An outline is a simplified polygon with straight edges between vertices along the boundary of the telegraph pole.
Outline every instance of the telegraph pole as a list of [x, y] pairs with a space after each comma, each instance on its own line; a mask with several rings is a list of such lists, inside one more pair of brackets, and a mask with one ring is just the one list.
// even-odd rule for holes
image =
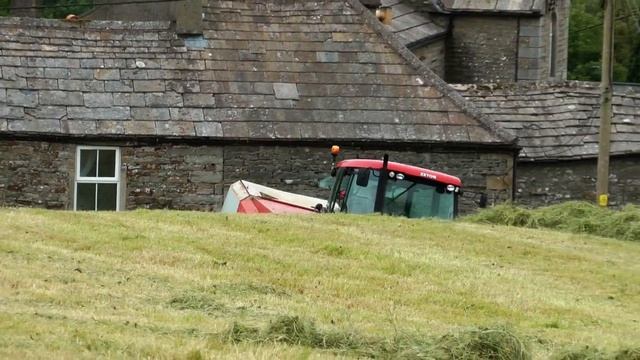
[[613, 94], [612, 83], [613, 56], [614, 38], [614, 0], [604, 0], [605, 4], [603, 36], [602, 66], [601, 71], [601, 105], [600, 118], [599, 141], [599, 149], [597, 167], [597, 182], [596, 187], [598, 204], [602, 207], [608, 206], [608, 192], [609, 164], [611, 132], [612, 110], [612, 98]]

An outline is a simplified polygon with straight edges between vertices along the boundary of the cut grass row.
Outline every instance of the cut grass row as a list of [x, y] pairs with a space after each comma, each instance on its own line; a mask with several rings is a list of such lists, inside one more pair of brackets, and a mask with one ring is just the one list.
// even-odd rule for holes
[[[358, 333], [332, 330], [319, 330], [313, 322], [294, 316], [280, 316], [263, 329], [234, 323], [227, 332], [221, 334], [222, 339], [235, 343], [269, 343], [274, 342], [319, 349], [329, 349], [339, 353], [368, 358], [448, 360], [475, 360], [488, 359], [511, 360], [526, 360], [531, 359], [529, 339], [522, 338], [505, 328], [482, 328], [470, 329], [438, 337], [426, 334], [417, 334], [397, 333], [391, 338], [365, 337]], [[578, 348], [567, 349], [552, 355], [555, 360], [640, 360], [640, 347], [623, 349], [613, 352], [607, 352], [593, 347], [585, 346]]]
[[584, 202], [566, 202], [560, 204], [532, 209], [522, 207], [509, 204], [503, 204], [479, 212], [464, 219], [468, 221], [479, 223], [535, 228], [547, 228], [583, 234], [587, 234], [633, 241], [640, 241], [640, 207], [632, 205], [627, 206], [620, 210], [612, 210]]

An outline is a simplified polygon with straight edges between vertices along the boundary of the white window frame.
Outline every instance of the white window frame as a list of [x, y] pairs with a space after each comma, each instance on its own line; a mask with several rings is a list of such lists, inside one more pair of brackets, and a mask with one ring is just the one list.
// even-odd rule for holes
[[[78, 184], [83, 183], [96, 184], [96, 191], [94, 209], [97, 209], [97, 191], [98, 187], [97, 184], [116, 184], [116, 211], [120, 211], [120, 199], [121, 181], [120, 171], [121, 165], [120, 148], [109, 146], [76, 146], [76, 158], [74, 190], [74, 211], [77, 211], [78, 195]], [[80, 176], [80, 169], [81, 163], [80, 158], [82, 150], [111, 150], [115, 150], [115, 177], [86, 177]], [[96, 175], [98, 174], [99, 160], [99, 151], [98, 151], [96, 159]]]

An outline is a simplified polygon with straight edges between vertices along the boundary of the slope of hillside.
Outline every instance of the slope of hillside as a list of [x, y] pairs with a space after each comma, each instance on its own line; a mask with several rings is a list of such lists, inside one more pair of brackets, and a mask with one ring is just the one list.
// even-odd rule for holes
[[[73, 358], [83, 357], [246, 358], [356, 356], [377, 354], [359, 351], [358, 346], [383, 339], [411, 338], [426, 342], [452, 338], [471, 329], [501, 329], [517, 335], [534, 358], [548, 358], [566, 350], [587, 346], [609, 352], [640, 347], [640, 243], [541, 230], [437, 221], [421, 221], [375, 216], [236, 216], [206, 213], [155, 211], [111, 213], [77, 213], [19, 209], [0, 209], [0, 358], [36, 357]], [[286, 337], [259, 337], [255, 329], [265, 329], [283, 319], [303, 319], [293, 327], [295, 333], [312, 321], [319, 332], [343, 336], [342, 347], [326, 346], [326, 336], [319, 342], [291, 341]]]

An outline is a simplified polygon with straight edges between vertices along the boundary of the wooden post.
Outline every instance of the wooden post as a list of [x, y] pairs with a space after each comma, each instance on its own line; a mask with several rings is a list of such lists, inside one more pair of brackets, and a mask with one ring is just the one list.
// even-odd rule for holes
[[612, 108], [612, 98], [613, 94], [612, 83], [612, 77], [614, 46], [614, 4], [615, 0], [605, 0], [605, 6], [603, 36], [602, 67], [601, 70], [601, 105], [600, 118], [599, 141], [599, 149], [597, 167], [597, 182], [596, 186], [597, 198], [597, 203], [602, 207], [608, 206], [608, 192], [609, 164], [611, 132]]

